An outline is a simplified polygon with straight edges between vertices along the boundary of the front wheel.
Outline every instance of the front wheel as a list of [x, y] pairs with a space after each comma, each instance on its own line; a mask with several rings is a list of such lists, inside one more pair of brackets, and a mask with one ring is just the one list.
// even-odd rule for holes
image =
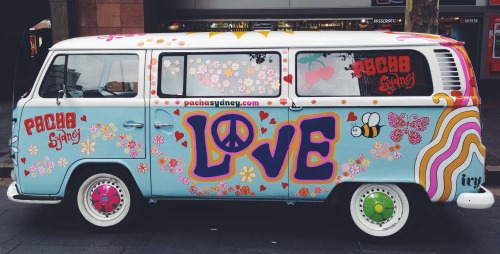
[[83, 218], [91, 224], [99, 228], [106, 228], [116, 226], [128, 220], [130, 216], [132, 203], [139, 200], [132, 200], [133, 196], [129, 187], [122, 179], [114, 175], [106, 173], [96, 173], [83, 179], [77, 193], [77, 207]]
[[411, 222], [416, 214], [410, 207], [410, 202], [404, 191], [396, 185], [392, 184], [363, 184], [357, 188], [351, 196], [349, 208], [350, 216], [356, 227], [371, 239], [393, 238], [401, 236], [410, 226]]

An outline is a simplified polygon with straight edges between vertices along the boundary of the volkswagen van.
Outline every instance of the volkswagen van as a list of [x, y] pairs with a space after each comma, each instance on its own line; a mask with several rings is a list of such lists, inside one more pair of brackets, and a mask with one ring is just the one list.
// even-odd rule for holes
[[53, 46], [30, 93], [18, 101], [12, 118], [13, 133], [11, 142], [15, 181], [8, 189], [8, 197], [15, 202], [48, 204], [69, 203], [75, 206], [85, 221], [98, 228], [117, 227], [129, 221], [144, 201], [181, 199], [244, 200], [298, 202], [335, 202], [344, 213], [333, 212], [331, 217], [346, 214], [355, 231], [372, 238], [395, 237], [409, 230], [421, 201], [452, 202], [463, 208], [483, 209], [491, 207], [494, 201], [493, 194], [482, 186], [485, 179], [485, 148], [481, 140], [480, 100], [475, 77], [469, 58], [461, 42], [435, 35], [387, 32], [326, 32], [261, 31], [257, 32], [219, 32], [111, 35], [68, 39]]

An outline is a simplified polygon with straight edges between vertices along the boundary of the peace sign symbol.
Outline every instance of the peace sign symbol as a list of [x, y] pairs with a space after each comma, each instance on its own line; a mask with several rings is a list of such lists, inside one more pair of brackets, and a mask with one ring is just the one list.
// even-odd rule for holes
[[[226, 152], [231, 153], [236, 153], [241, 151], [245, 149], [250, 145], [253, 140], [254, 136], [254, 131], [251, 124], [249, 120], [242, 116], [237, 114], [228, 114], [220, 117], [213, 122], [211, 129], [211, 133], [217, 146]], [[223, 123], [223, 122], [227, 122], [227, 134], [221, 139], [219, 131], [219, 125]], [[239, 132], [238, 127], [242, 124], [246, 129], [246, 137], [242, 137]]]

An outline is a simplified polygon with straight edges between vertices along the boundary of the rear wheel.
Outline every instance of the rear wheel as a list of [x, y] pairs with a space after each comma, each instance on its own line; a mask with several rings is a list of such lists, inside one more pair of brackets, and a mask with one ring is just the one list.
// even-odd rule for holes
[[81, 179], [77, 194], [77, 208], [84, 219], [94, 226], [100, 228], [109, 228], [121, 225], [131, 220], [132, 209], [135, 204], [141, 203], [137, 196], [131, 190], [131, 186], [127, 184], [122, 178], [112, 174], [102, 172], [89, 175]]
[[363, 235], [371, 239], [394, 238], [401, 236], [409, 228], [415, 214], [411, 207], [408, 197], [403, 190], [396, 185], [392, 184], [363, 184], [357, 188], [351, 196], [349, 206], [350, 218], [355, 225]]

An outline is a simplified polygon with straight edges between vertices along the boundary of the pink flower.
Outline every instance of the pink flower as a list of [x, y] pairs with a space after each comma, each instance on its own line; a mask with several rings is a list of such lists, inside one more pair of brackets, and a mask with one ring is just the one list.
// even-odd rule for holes
[[318, 186], [314, 188], [314, 193], [317, 194], [321, 193], [322, 191], [321, 187]]
[[119, 140], [125, 140], [126, 139], [126, 135], [124, 134], [120, 134], [119, 136]]
[[379, 154], [381, 158], [387, 158], [388, 154], [388, 149], [384, 148], [380, 149], [380, 150]]
[[159, 146], [164, 143], [164, 137], [159, 134], [157, 134], [154, 138], [154, 145], [155, 143], [158, 147]]
[[128, 142], [128, 146], [130, 149], [134, 149], [136, 146], [136, 142], [133, 140], [132, 140]]
[[130, 157], [133, 158], [137, 157], [138, 153], [138, 151], [136, 150], [131, 150], [130, 153]]
[[138, 172], [141, 173], [146, 173], [147, 169], [148, 171], [147, 164], [141, 163], [140, 163], [138, 167], [136, 168], [138, 168]]

